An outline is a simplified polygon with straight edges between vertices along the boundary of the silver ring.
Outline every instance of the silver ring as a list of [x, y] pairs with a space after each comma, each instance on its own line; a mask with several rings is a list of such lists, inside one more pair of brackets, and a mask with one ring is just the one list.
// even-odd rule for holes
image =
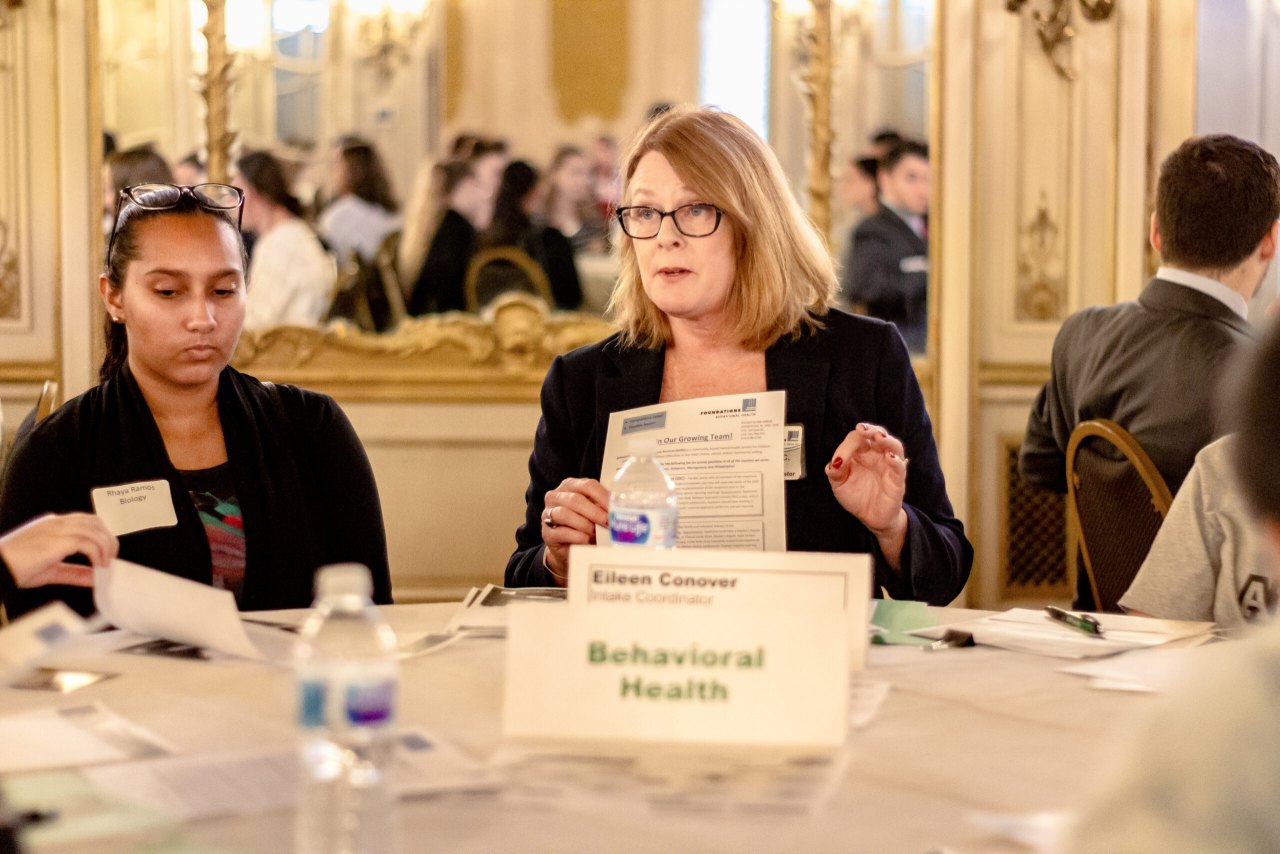
[[557, 523], [553, 520], [552, 513], [553, 508], [548, 507], [545, 512], [543, 520], [547, 527], [553, 529], [557, 527]]

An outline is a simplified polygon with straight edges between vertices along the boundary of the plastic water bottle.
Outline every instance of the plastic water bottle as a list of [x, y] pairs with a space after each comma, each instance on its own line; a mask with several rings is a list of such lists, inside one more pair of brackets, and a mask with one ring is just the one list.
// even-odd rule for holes
[[378, 854], [399, 850], [396, 798], [389, 775], [395, 752], [395, 714], [398, 677], [395, 636], [371, 600], [372, 584], [368, 568], [358, 564], [340, 564], [322, 568], [316, 575], [317, 604], [304, 625], [294, 651], [298, 683], [298, 723], [301, 739], [301, 788], [297, 817], [296, 850], [301, 854]]
[[677, 541], [678, 509], [676, 487], [656, 457], [656, 442], [651, 439], [633, 439], [629, 447], [631, 456], [617, 472], [609, 502], [609, 517], [610, 537], [613, 544], [654, 548], [675, 548]]

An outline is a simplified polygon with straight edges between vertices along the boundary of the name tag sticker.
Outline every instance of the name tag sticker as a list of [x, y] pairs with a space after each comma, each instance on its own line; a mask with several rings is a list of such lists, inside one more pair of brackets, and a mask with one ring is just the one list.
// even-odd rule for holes
[[783, 471], [785, 480], [798, 480], [806, 477], [806, 470], [804, 450], [804, 424], [787, 424], [784, 428], [784, 450]]
[[162, 479], [101, 487], [91, 490], [91, 496], [95, 512], [103, 521], [109, 531], [118, 537], [143, 530], [176, 526], [177, 520], [169, 482]]

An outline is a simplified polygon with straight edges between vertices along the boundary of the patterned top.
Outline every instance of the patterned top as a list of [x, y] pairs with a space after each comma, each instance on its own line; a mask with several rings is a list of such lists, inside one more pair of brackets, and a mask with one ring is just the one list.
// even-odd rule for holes
[[246, 562], [246, 543], [241, 509], [236, 496], [234, 479], [229, 462], [215, 467], [194, 471], [180, 471], [181, 475], [199, 515], [209, 541], [212, 564], [212, 585], [217, 588], [230, 590], [239, 602], [242, 596]]

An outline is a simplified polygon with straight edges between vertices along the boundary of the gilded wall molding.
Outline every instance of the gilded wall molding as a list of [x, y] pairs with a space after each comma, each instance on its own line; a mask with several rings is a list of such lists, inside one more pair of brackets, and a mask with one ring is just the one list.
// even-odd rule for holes
[[1027, 224], [1020, 229], [1020, 250], [1018, 256], [1018, 284], [1016, 297], [1015, 316], [1018, 321], [1053, 321], [1062, 319], [1065, 300], [1065, 284], [1062, 276], [1053, 274], [1051, 270], [1054, 264], [1061, 261], [1059, 247], [1062, 229], [1050, 213], [1046, 196], [1042, 191], [1040, 204]]
[[[1056, 72], [1066, 80], [1073, 81], [1078, 78], [1078, 73], [1070, 64], [1068, 55], [1070, 43], [1077, 34], [1073, 24], [1073, 9], [1071, 0], [1050, 0], [1049, 11], [1033, 11], [1032, 17], [1043, 52], [1052, 64]], [[1082, 15], [1090, 22], [1101, 22], [1110, 18], [1115, 9], [1116, 0], [1078, 0]], [[1019, 14], [1028, 0], [1008, 0], [1007, 8], [1010, 13]]]
[[629, 12], [627, 3], [592, 0], [551, 0], [550, 16], [552, 58], [551, 79], [561, 117], [570, 125], [591, 115], [611, 122], [619, 119], [622, 113], [622, 98], [628, 87]]
[[16, 320], [22, 317], [22, 282], [19, 258], [19, 231], [15, 224], [22, 221], [22, 203], [17, 191], [21, 183], [20, 150], [24, 136], [17, 63], [17, 52], [21, 37], [7, 11], [0, 15], [0, 86], [4, 91], [0, 98], [0, 168], [0, 319]]
[[523, 294], [510, 294], [500, 298], [479, 316], [457, 313], [410, 318], [390, 333], [372, 337], [343, 324], [327, 328], [279, 327], [243, 334], [234, 361], [237, 368], [265, 379], [292, 383], [328, 392], [347, 400], [467, 401], [536, 401], [545, 374], [554, 356], [604, 338], [615, 330], [609, 322], [590, 314], [550, 312], [543, 302]]
[[10, 244], [10, 226], [0, 218], [0, 319], [16, 319], [20, 317], [20, 304], [21, 284], [18, 259], [13, 248]]

